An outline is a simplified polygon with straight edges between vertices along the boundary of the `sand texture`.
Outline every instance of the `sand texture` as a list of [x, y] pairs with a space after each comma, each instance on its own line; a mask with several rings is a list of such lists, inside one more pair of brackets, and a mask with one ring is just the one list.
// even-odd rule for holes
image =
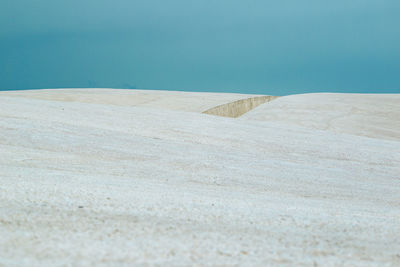
[[265, 103], [273, 100], [277, 98], [276, 96], [260, 96], [256, 97], [245, 98], [228, 103], [219, 105], [203, 112], [205, 114], [227, 117], [236, 118], [248, 112], [258, 106]]
[[312, 94], [292, 95], [279, 98], [267, 105], [263, 105], [245, 114], [243, 119], [248, 119], [283, 123], [305, 127], [312, 129], [326, 130], [341, 133], [396, 140], [400, 140], [400, 94], [344, 94], [321, 93], [317, 94]]
[[[257, 97], [257, 95], [236, 94], [230, 93], [187, 92], [175, 91], [151, 90], [138, 90], [116, 89], [45, 89], [43, 90], [34, 90], [14, 91], [0, 92], [0, 96], [5, 93], [9, 96], [24, 97], [38, 99], [71, 102], [75, 102], [124, 106], [146, 107], [150, 108], [194, 112], [201, 112], [217, 107], [215, 106], [224, 105], [239, 100]], [[266, 96], [260, 96], [263, 98]]]
[[214, 116], [201, 113], [209, 108], [252, 97], [248, 95], [146, 91], [83, 90], [0, 92], [0, 266], [114, 266], [151, 265], [174, 266], [272, 266], [276, 265], [299, 266], [400, 266], [400, 152], [399, 117], [400, 97], [396, 95], [313, 94], [282, 97], [261, 105], [237, 118]]

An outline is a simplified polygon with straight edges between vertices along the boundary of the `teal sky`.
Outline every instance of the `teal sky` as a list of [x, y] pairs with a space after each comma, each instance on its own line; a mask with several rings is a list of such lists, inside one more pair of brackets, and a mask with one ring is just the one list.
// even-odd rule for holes
[[20, 89], [87, 87], [98, 87], [233, 92], [283, 95], [297, 93], [320, 92], [400, 93], [400, 0], [338, 0], [332, 1], [310, 0], [145, 0], [141, 1], [131, 0], [0, 0], [0, 90]]

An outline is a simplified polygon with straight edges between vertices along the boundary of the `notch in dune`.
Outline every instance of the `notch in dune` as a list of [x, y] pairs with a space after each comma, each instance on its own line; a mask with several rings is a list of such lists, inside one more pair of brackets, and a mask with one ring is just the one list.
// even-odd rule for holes
[[225, 104], [219, 105], [202, 112], [203, 114], [207, 114], [219, 116], [236, 118], [246, 113], [251, 110], [260, 105], [278, 98], [278, 96], [259, 96], [250, 98], [242, 99], [232, 102]]

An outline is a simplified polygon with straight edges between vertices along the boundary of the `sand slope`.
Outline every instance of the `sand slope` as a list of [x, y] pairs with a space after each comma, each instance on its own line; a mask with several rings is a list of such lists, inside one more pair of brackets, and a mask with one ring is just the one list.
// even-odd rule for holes
[[292, 95], [279, 98], [269, 103], [262, 105], [246, 114], [241, 118], [254, 120], [285, 123], [302, 126], [313, 129], [327, 130], [336, 132], [395, 140], [400, 140], [400, 94], [344, 94], [321, 93], [317, 94], [312, 94]]
[[277, 96], [259, 96], [257, 97], [251, 97], [242, 99], [227, 103], [222, 104], [214, 107], [202, 112], [202, 113], [206, 114], [219, 116], [236, 118], [241, 116], [246, 113], [260, 105], [271, 101], [277, 98]]
[[[236, 119], [191, 112], [110, 104], [47, 100], [29, 96], [20, 97], [4, 91], [0, 96], [0, 265], [12, 266], [99, 265], [252, 265], [356, 265], [395, 266], [400, 264], [400, 178], [400, 142], [302, 127], [292, 123], [252, 119], [243, 117]], [[252, 110], [258, 114], [277, 99]], [[398, 123], [399, 118], [392, 118], [392, 124]]]
[[23, 97], [38, 99], [49, 100], [73, 102], [114, 105], [121, 106], [132, 106], [184, 111], [197, 112], [202, 112], [219, 105], [223, 105], [232, 102], [258, 96], [256, 95], [225, 93], [210, 93], [188, 92], [173, 91], [153, 90], [138, 90], [116, 89], [54, 89], [32, 90], [0, 92], [0, 95], [4, 94], [8, 96]]

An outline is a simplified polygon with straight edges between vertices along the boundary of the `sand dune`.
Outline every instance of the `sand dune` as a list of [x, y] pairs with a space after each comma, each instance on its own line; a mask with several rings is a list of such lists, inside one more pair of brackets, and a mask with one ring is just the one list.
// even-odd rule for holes
[[132, 106], [153, 108], [197, 112], [202, 112], [214, 108], [215, 106], [222, 105], [239, 100], [258, 96], [256, 95], [226, 93], [210, 93], [188, 92], [173, 91], [151, 90], [102, 89], [52, 89], [48, 90], [44, 89], [42, 90], [34, 90], [14, 91], [0, 92], [0, 95], [3, 94], [10, 96], [24, 97], [37, 99], [61, 101], [111, 105], [124, 106]]
[[[290, 266], [319, 265], [395, 266], [400, 264], [400, 179], [400, 142], [394, 133], [400, 118], [388, 114], [396, 113], [397, 95], [391, 96], [315, 95], [287, 96], [261, 105], [236, 119], [202, 114], [210, 105], [219, 105], [250, 97], [229, 94], [146, 92], [149, 103], [132, 104], [133, 95], [145, 92], [65, 90], [53, 91], [0, 92], [0, 265], [10, 266], [103, 265], [245, 265], [268, 266], [282, 264]], [[374, 136], [368, 138], [359, 135], [350, 121], [333, 120], [326, 131], [321, 125], [326, 117], [351, 113], [349, 120], [364, 118], [367, 122], [381, 119], [388, 129], [391, 121], [391, 136], [374, 129]], [[291, 109], [296, 118], [291, 120]], [[178, 109], [173, 105], [175, 96]], [[162, 108], [154, 107], [159, 102]]]
[[314, 129], [325, 130], [342, 133], [396, 140], [400, 140], [400, 94], [339, 94], [321, 93], [319, 94], [312, 94], [294, 95], [282, 97], [270, 103], [261, 106], [244, 115], [242, 119], [248, 119], [262, 121], [285, 123]]

